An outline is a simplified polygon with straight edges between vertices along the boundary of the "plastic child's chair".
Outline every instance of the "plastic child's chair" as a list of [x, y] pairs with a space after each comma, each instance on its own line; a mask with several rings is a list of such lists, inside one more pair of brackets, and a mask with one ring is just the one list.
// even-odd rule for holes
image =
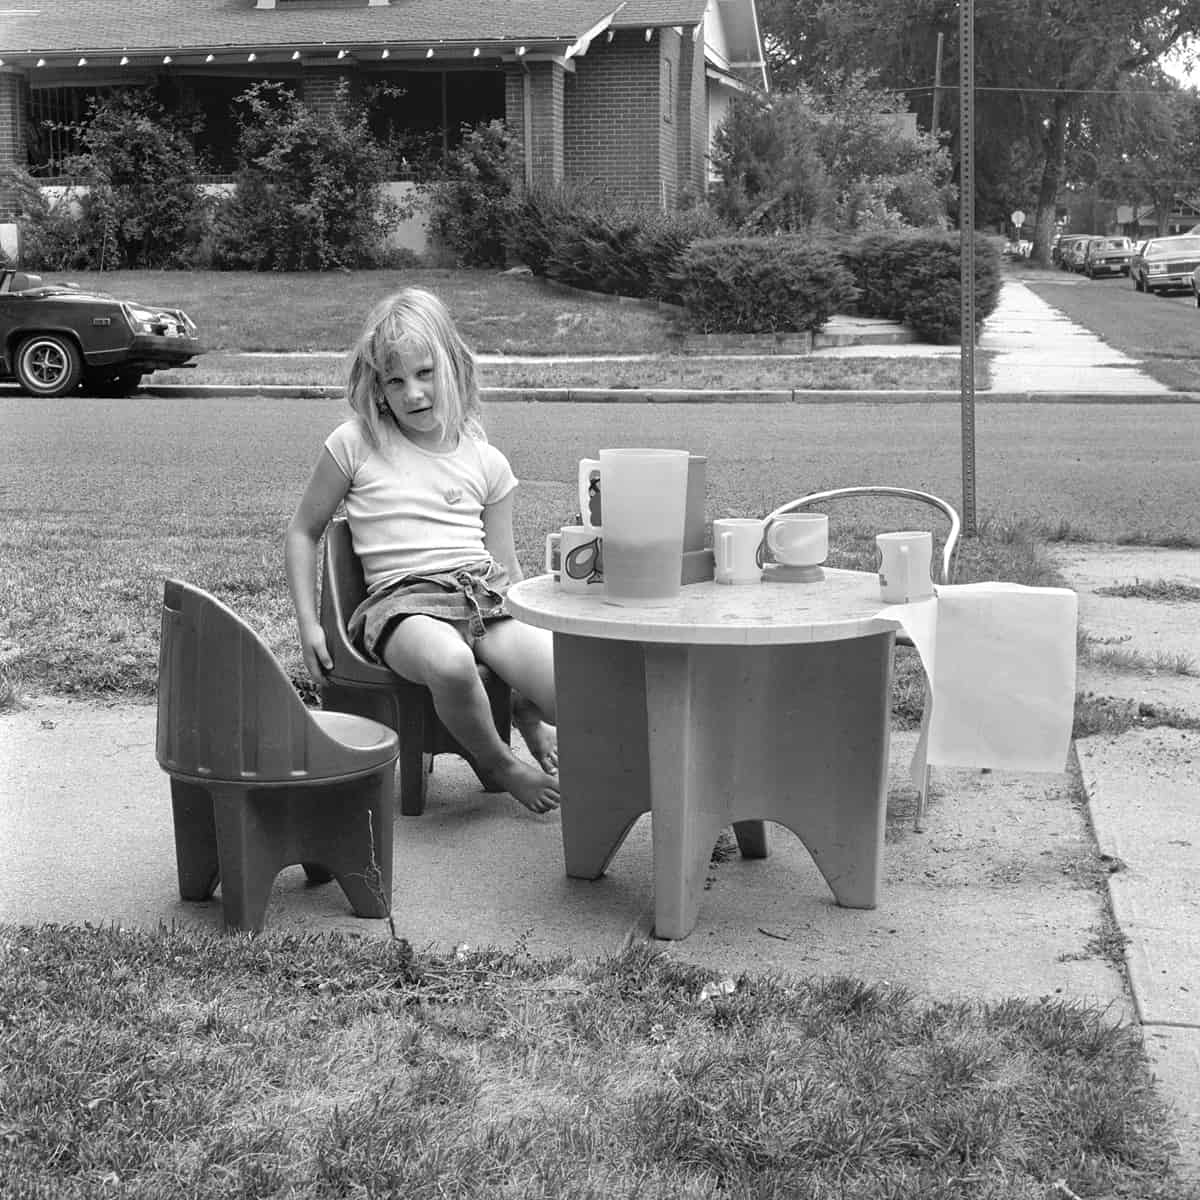
[[[955, 508], [945, 500], [927, 492], [897, 487], [865, 485], [833, 489], [807, 494], [778, 507], [767, 516], [766, 523], [780, 515], [823, 505], [827, 502], [860, 497], [886, 498], [919, 502], [935, 508], [947, 519], [949, 526], [943, 546], [937, 583], [948, 584], [953, 583], [961, 524], [959, 515]], [[914, 828], [919, 832], [924, 830], [931, 771], [926, 767], [914, 819]], [[911, 640], [903, 635], [897, 635], [896, 644], [912, 646]], [[926, 705], [922, 718], [923, 728], [929, 717], [930, 709]]]
[[[400, 810], [403, 815], [420, 816], [425, 810], [427, 778], [437, 754], [454, 752], [469, 762], [487, 791], [495, 788], [437, 717], [429, 690], [367, 659], [351, 641], [347, 633], [347, 620], [367, 593], [361, 563], [354, 552], [349, 526], [343, 517], [330, 522], [325, 540], [320, 608], [320, 618], [333, 664], [320, 690], [324, 709], [348, 712], [375, 719], [391, 727], [399, 735]], [[511, 693], [508, 685], [481, 663], [478, 670], [487, 692], [493, 719], [503, 742], [509, 743], [511, 735]]]
[[351, 715], [308, 710], [264, 641], [228, 607], [197, 587], [169, 579], [164, 586], [158, 684], [156, 761], [170, 775], [179, 888], [183, 900], [208, 901], [220, 880], [226, 927], [261, 931], [274, 878], [284, 866], [301, 863], [313, 884], [336, 878], [357, 916], [383, 918], [391, 909], [394, 765], [399, 751], [395, 733], [383, 725]]

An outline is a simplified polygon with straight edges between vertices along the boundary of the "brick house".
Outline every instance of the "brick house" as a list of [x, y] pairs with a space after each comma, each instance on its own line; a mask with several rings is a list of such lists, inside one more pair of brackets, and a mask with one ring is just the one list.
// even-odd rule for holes
[[[372, 113], [387, 128], [452, 141], [461, 124], [502, 117], [521, 138], [528, 182], [589, 182], [615, 197], [665, 207], [705, 188], [710, 137], [736, 91], [767, 86], [754, 0], [410, 0], [71, 0], [67, 4], [32, 0], [0, 10], [0, 166], [19, 166], [52, 184], [71, 135], [58, 126], [86, 114], [88, 98], [120, 86], [155, 84], [161, 97], [206, 116], [199, 143], [218, 172], [232, 170], [232, 99], [257, 79], [283, 81], [312, 106], [330, 105], [342, 80], [359, 94], [374, 96]], [[14, 192], [0, 185], [0, 222], [14, 215]]]

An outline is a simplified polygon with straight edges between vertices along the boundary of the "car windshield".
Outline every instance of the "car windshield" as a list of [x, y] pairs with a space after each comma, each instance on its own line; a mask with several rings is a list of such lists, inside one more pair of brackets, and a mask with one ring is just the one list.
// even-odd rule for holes
[[1165, 257], [1188, 256], [1200, 254], [1200, 237], [1194, 238], [1182, 238], [1152, 243], [1146, 247], [1146, 254], [1150, 257]]
[[1129, 244], [1128, 240], [1123, 238], [1115, 238], [1113, 239], [1106, 239], [1099, 243], [1099, 248], [1106, 249], [1116, 249], [1120, 250], [1128, 248]]

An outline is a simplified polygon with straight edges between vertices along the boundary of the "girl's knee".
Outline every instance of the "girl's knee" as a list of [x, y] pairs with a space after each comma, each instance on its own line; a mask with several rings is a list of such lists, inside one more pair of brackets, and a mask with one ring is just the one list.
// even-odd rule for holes
[[449, 690], [460, 691], [480, 686], [477, 662], [469, 646], [460, 641], [456, 644], [449, 643], [439, 647], [427, 657], [425, 685], [434, 691]]
[[406, 619], [386, 642], [383, 652], [383, 659], [391, 669], [403, 677], [431, 688], [461, 687], [478, 678], [476, 662], [472, 651], [451, 624], [418, 616]]

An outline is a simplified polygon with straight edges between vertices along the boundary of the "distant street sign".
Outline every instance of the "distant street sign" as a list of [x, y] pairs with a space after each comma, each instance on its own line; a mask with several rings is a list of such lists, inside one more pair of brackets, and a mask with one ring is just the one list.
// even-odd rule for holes
[[1011, 215], [1011, 220], [1014, 226], [1018, 228], [1022, 227], [1024, 225], [1026, 218], [1026, 214], [1021, 210], [1016, 210]]

